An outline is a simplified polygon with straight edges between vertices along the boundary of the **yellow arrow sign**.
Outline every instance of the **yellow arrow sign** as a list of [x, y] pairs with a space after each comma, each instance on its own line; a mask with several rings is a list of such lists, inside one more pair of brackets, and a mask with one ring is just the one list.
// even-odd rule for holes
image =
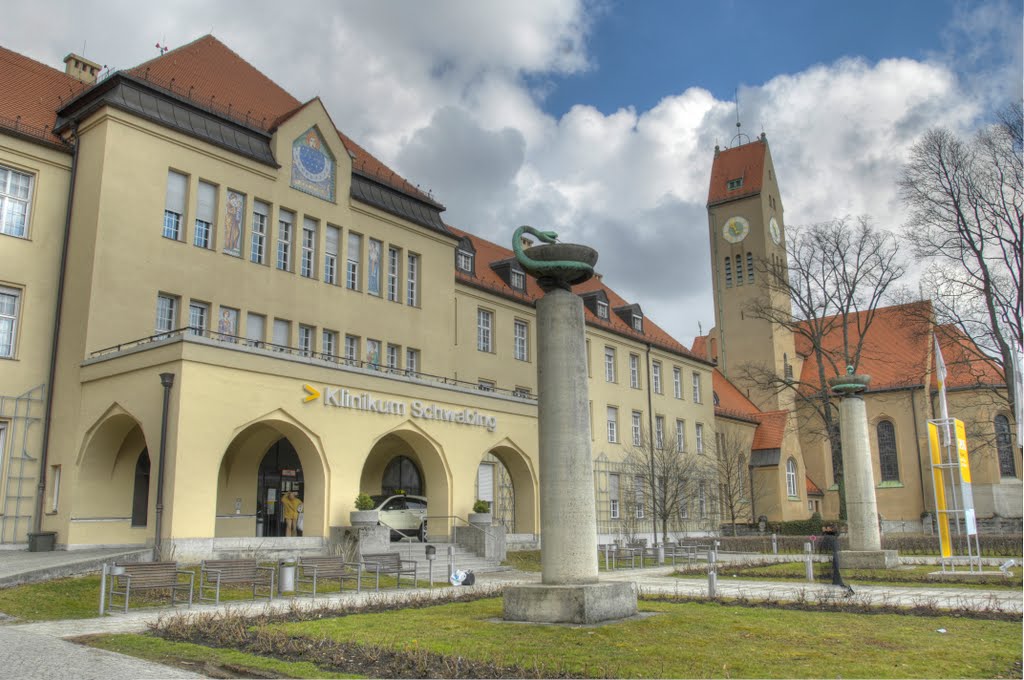
[[304, 404], [318, 399], [321, 397], [321, 392], [312, 386], [308, 384], [304, 384], [303, 389], [309, 394], [304, 399]]

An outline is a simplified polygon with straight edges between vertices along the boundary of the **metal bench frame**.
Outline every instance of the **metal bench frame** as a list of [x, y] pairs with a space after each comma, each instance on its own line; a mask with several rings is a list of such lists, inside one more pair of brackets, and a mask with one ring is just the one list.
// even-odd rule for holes
[[379, 591], [380, 575], [396, 575], [397, 589], [401, 589], [401, 575], [413, 575], [413, 587], [418, 587], [417, 562], [410, 560], [402, 560], [399, 553], [369, 553], [361, 555], [362, 564], [367, 571], [373, 571], [376, 575], [376, 587]]
[[[339, 591], [343, 591], [345, 580], [354, 580], [356, 584], [356, 593], [361, 592], [361, 587], [363, 568], [362, 563], [346, 562], [342, 556], [322, 557], [300, 557], [296, 566], [295, 595], [309, 594], [312, 598], [316, 597], [319, 582], [323, 580], [334, 581], [336, 578], [339, 582]], [[302, 590], [302, 583], [311, 585], [311, 590]]]
[[[195, 575], [192, 571], [178, 569], [177, 562], [132, 562], [130, 563], [115, 563], [111, 571], [107, 604], [107, 611], [113, 605], [114, 595], [121, 595], [124, 599], [123, 612], [128, 613], [131, 590], [166, 589], [171, 590], [171, 606], [176, 605], [175, 596], [178, 590], [188, 586], [188, 606], [191, 607], [193, 601], [194, 581]], [[188, 576], [188, 582], [181, 581], [178, 576]]]
[[[227, 560], [203, 560], [200, 572], [199, 601], [211, 601], [219, 605], [222, 584], [246, 584], [251, 585], [253, 599], [273, 599], [276, 573], [275, 568], [270, 566], [260, 566], [256, 559], [229, 559]], [[258, 587], [268, 587], [268, 594], [265, 598], [258, 596], [257, 591]], [[211, 590], [215, 591], [214, 597], [207, 597], [204, 592]]]

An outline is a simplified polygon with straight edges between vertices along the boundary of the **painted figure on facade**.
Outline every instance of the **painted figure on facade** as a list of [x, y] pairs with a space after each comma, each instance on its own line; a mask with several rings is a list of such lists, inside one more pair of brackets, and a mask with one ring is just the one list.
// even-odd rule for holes
[[382, 245], [379, 241], [369, 240], [368, 255], [368, 276], [367, 293], [374, 295], [379, 295], [381, 284], [381, 255]]
[[311, 128], [293, 142], [292, 157], [291, 187], [328, 201], [334, 201], [336, 167], [334, 159], [316, 128]]
[[228, 191], [227, 195], [226, 218], [226, 230], [224, 251], [229, 254], [240, 255], [241, 234], [244, 217], [245, 196], [233, 191]]

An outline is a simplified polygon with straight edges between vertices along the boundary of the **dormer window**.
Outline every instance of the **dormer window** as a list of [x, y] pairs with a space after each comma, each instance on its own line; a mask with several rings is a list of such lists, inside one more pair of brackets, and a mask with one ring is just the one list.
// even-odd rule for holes
[[632, 326], [635, 331], [642, 333], [643, 331], [643, 316], [635, 314], [632, 317]]
[[613, 310], [625, 324], [638, 333], [643, 333], [643, 313], [639, 305], [635, 303], [618, 307]]
[[732, 179], [727, 182], [727, 190], [730, 191], [737, 190], [743, 186], [743, 178], [742, 177], [738, 178]]
[[597, 310], [597, 314], [598, 318], [606, 320], [609, 318], [609, 307], [608, 303], [601, 300], [597, 300], [596, 306]]
[[471, 274], [474, 270], [473, 263], [474, 254], [461, 250], [457, 250], [456, 261], [457, 269]]
[[526, 279], [525, 274], [526, 273], [512, 269], [510, 277], [510, 284], [513, 289], [520, 291], [524, 291], [526, 287]]

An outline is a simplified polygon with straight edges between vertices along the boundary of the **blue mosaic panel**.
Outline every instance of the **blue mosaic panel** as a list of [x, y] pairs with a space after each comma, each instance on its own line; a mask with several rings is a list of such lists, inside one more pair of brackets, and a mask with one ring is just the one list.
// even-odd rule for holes
[[336, 182], [336, 162], [316, 127], [312, 127], [293, 142], [292, 155], [291, 186], [296, 189], [327, 201], [334, 202]]

